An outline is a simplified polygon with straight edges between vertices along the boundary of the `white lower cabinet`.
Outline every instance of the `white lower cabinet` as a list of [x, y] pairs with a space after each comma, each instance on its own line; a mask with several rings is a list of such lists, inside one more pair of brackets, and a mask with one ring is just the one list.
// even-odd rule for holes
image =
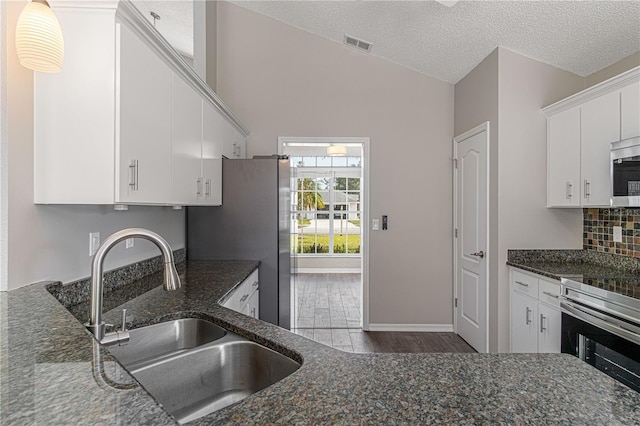
[[259, 274], [257, 268], [252, 274], [234, 289], [223, 304], [225, 307], [255, 318], [259, 318]]
[[560, 283], [535, 274], [527, 273], [510, 267], [510, 291], [511, 309], [510, 318], [511, 352], [530, 353], [560, 353], [561, 325], [561, 314], [559, 305]]

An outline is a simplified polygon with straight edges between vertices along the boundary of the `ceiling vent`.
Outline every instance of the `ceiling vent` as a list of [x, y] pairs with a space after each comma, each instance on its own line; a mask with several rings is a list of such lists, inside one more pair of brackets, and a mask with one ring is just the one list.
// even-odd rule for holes
[[372, 43], [371, 43], [361, 40], [355, 38], [347, 35], [345, 35], [344, 39], [344, 43], [349, 46], [362, 50], [366, 52], [370, 52], [372, 47]]

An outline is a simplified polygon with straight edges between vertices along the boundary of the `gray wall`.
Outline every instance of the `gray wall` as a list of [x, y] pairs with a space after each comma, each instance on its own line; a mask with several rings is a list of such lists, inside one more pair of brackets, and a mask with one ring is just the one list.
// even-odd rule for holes
[[509, 288], [506, 261], [507, 250], [517, 248], [555, 248], [578, 249], [582, 247], [582, 209], [546, 209], [546, 117], [540, 109], [583, 89], [583, 78], [501, 48], [498, 51], [498, 103], [499, 107], [498, 142], [498, 188], [496, 196], [499, 205], [497, 215], [499, 219], [497, 261], [497, 274], [498, 319], [497, 324], [498, 348], [499, 352], [509, 352]]
[[[116, 212], [108, 206], [61, 206], [33, 204], [33, 72], [19, 65], [15, 51], [14, 42], [15, 27], [18, 16], [24, 6], [24, 2], [6, 2], [8, 24], [6, 37], [0, 37], [7, 50], [6, 64], [8, 80], [7, 101], [8, 123], [8, 186], [7, 191], [8, 211], [7, 224], [8, 270], [2, 272], [7, 274], [7, 282], [2, 290], [12, 289], [42, 280], [60, 280], [65, 282], [88, 276], [90, 272], [89, 242], [89, 232], [100, 232], [103, 239], [111, 233], [126, 227], [145, 227], [153, 230], [164, 236], [175, 249], [185, 247], [184, 212], [164, 207], [133, 207], [127, 212]], [[147, 241], [135, 241], [135, 247], [125, 251], [124, 247], [116, 247], [108, 257], [104, 267], [109, 269], [158, 255], [157, 249]], [[87, 143], [91, 143], [91, 135], [87, 135]]]
[[460, 134], [485, 121], [490, 121], [490, 234], [489, 249], [493, 254], [489, 267], [489, 322], [490, 336], [489, 349], [493, 352], [505, 352], [509, 350], [509, 301], [506, 250], [516, 248], [581, 248], [581, 209], [546, 209], [546, 120], [541, 108], [583, 89], [583, 78], [527, 58], [499, 47], [455, 86], [455, 135]]
[[452, 288], [451, 139], [453, 135], [453, 86], [333, 42], [231, 4], [225, 2], [218, 5], [218, 54], [217, 87], [219, 95], [251, 130], [248, 142], [248, 155], [277, 153], [277, 136], [337, 136], [370, 137], [371, 171], [371, 216], [375, 218], [385, 214], [389, 215], [389, 230], [370, 232], [370, 324], [452, 324]]
[[498, 233], [497, 218], [497, 211], [498, 145], [498, 50], [496, 49], [461, 80], [455, 86], [455, 135], [459, 135], [489, 120], [489, 157], [490, 164], [489, 205], [490, 223], [488, 252], [491, 253], [489, 266], [489, 302], [488, 323], [490, 331], [489, 350], [495, 353], [497, 346], [497, 335], [492, 330], [497, 330], [498, 310], [497, 287], [497, 237]]

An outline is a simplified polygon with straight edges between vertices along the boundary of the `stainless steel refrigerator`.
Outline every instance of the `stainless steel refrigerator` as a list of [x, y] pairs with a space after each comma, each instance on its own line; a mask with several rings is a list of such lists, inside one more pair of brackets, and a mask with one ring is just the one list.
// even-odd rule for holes
[[228, 260], [241, 259], [260, 260], [260, 319], [290, 329], [290, 323], [290, 176], [289, 161], [287, 157], [272, 156], [233, 160], [223, 159], [223, 204], [217, 207], [187, 207], [187, 259], [192, 260]]

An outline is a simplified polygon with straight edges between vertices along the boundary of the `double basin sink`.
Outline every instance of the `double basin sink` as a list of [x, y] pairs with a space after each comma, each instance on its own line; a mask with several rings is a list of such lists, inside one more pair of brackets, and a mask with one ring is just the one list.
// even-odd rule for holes
[[186, 318], [130, 330], [130, 341], [126, 345], [109, 347], [110, 351], [158, 402], [180, 423], [186, 423], [237, 402], [275, 383], [296, 371], [301, 365], [292, 359], [202, 319]]

